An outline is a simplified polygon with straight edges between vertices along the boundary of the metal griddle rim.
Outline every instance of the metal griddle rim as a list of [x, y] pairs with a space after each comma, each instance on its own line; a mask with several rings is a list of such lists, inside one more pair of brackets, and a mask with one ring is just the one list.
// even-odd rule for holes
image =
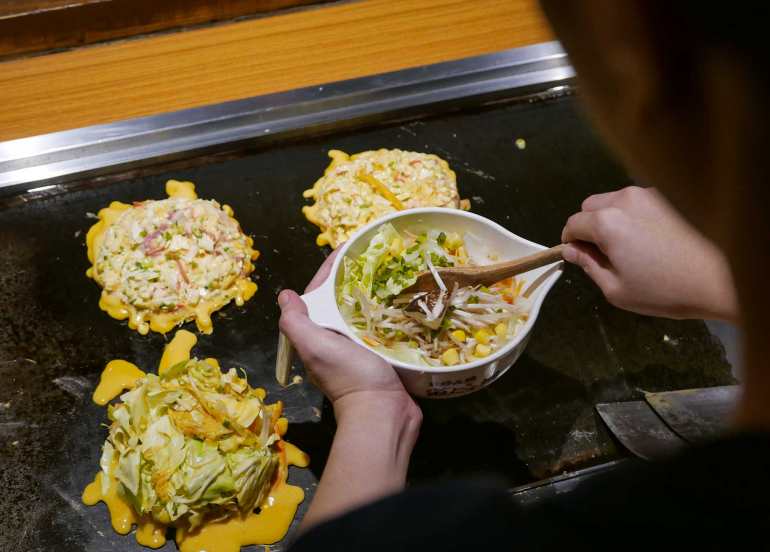
[[0, 143], [0, 195], [39, 190], [74, 178], [114, 172], [116, 168], [131, 168], [137, 164], [172, 159], [174, 155], [210, 153], [225, 144], [266, 139], [321, 127], [342, 128], [345, 122], [391, 118], [441, 103], [500, 98], [514, 90], [522, 92], [537, 86], [540, 90], [568, 83], [575, 74], [558, 42], [548, 42], [491, 54], [311, 87], [152, 116], [30, 137]]

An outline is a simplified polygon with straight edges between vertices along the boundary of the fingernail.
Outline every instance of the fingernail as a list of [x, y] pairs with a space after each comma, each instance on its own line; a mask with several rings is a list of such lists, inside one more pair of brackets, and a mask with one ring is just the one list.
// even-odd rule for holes
[[577, 258], [577, 252], [573, 246], [568, 246], [563, 249], [562, 253], [563, 259], [571, 263], [575, 262]]
[[277, 298], [278, 303], [281, 308], [282, 308], [287, 304], [288, 300], [288, 295], [287, 290], [282, 290], [279, 294]]

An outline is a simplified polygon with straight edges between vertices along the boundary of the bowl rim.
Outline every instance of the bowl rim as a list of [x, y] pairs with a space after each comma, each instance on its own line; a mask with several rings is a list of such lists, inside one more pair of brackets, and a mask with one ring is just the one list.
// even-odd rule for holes
[[355, 342], [389, 362], [392, 366], [409, 371], [440, 374], [465, 371], [490, 365], [513, 350], [529, 335], [539, 315], [540, 309], [547, 294], [563, 273], [563, 260], [546, 266], [551, 273], [537, 286], [528, 314], [528, 318], [516, 335], [508, 342], [488, 356], [468, 363], [449, 366], [434, 366], [405, 363], [376, 350], [364, 342], [349, 325], [341, 313], [337, 300], [337, 288], [336, 283], [341, 264], [348, 251], [370, 230], [393, 220], [425, 214], [437, 214], [445, 216], [470, 219], [496, 230], [512, 239], [535, 249], [545, 250], [547, 247], [517, 235], [496, 222], [480, 215], [463, 210], [438, 207], [422, 207], [397, 211], [377, 219], [360, 228], [341, 246], [325, 283], [330, 284], [334, 304], [345, 327], [345, 335]]

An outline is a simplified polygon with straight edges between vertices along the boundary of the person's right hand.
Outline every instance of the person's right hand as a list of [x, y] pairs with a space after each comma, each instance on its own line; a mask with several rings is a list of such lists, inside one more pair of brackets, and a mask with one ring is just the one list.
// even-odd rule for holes
[[643, 314], [673, 318], [711, 318], [736, 321], [738, 316], [737, 300], [730, 270], [725, 257], [717, 247], [686, 222], [655, 189], [631, 186], [615, 192], [590, 196], [582, 203], [582, 211], [570, 216], [562, 233], [562, 241], [568, 244], [564, 251], [564, 259], [580, 266], [601, 289], [609, 302], [621, 308]]

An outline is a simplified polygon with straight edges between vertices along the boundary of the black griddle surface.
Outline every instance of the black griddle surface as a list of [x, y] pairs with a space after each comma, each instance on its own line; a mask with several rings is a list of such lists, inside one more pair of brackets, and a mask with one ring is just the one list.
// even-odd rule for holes
[[[216, 163], [92, 187], [84, 186], [60, 195], [15, 204], [0, 211], [0, 490], [0, 550], [139, 550], [132, 536], [120, 537], [112, 532], [104, 505], [88, 508], [80, 503], [80, 492], [97, 470], [100, 447], [105, 436], [105, 411], [89, 401], [105, 361], [122, 357], [154, 371], [166, 339], [158, 335], [140, 336], [98, 309], [99, 289], [86, 276], [85, 233], [94, 220], [85, 217], [114, 200], [128, 201], [163, 197], [167, 178], [194, 180], [200, 196], [229, 204], [262, 253], [255, 267], [260, 291], [242, 309], [231, 306], [215, 319], [214, 334], [199, 337], [196, 355], [217, 357], [224, 365], [245, 367], [252, 384], [267, 387], [269, 398], [284, 400], [291, 424], [287, 437], [312, 455], [310, 470], [292, 469], [290, 480], [308, 489], [308, 498], [321, 471], [334, 429], [331, 413], [308, 382], [280, 391], [273, 378], [278, 311], [274, 298], [281, 288], [302, 289], [328, 252], [313, 244], [317, 231], [301, 216], [302, 191], [310, 187], [328, 163], [327, 150], [335, 148], [353, 152], [384, 147], [431, 152], [447, 159], [457, 174], [462, 196], [471, 198], [474, 212], [492, 218], [521, 236], [546, 245], [558, 244], [563, 223], [587, 195], [626, 186], [631, 180], [610, 157], [576, 109], [574, 97], [544, 103], [508, 105], [285, 144]], [[492, 387], [464, 398], [422, 402], [425, 420], [409, 473], [412, 484], [465, 475], [496, 473], [513, 485], [622, 456], [592, 410], [593, 404], [639, 398], [643, 392], [734, 383], [722, 346], [700, 321], [672, 321], [638, 316], [610, 307], [592, 283], [579, 270], [569, 267], [545, 302], [528, 348], [517, 364]], [[514, 147], [517, 137], [527, 140], [524, 151]]]

